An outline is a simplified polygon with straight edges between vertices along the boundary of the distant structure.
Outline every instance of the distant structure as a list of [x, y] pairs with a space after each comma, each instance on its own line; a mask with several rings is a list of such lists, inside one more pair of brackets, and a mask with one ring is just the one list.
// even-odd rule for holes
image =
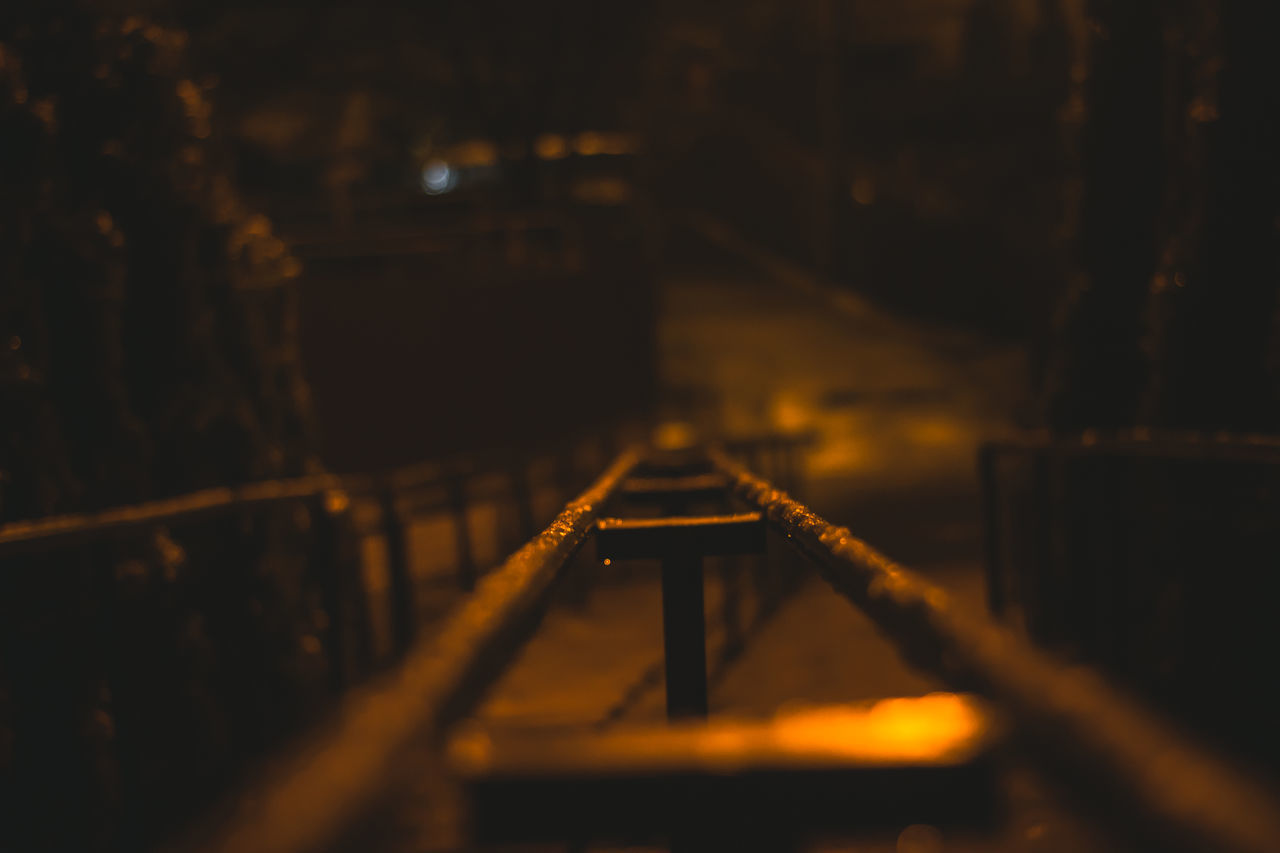
[[707, 105], [673, 122], [669, 102], [682, 103], [682, 75], [674, 72], [671, 98], [654, 97], [653, 133], [676, 159], [665, 188], [675, 205], [704, 209], [748, 236], [872, 297], [894, 310], [964, 325], [1003, 337], [1024, 336], [1028, 327], [1045, 327], [1055, 293], [1063, 288], [1058, 273], [1071, 159], [1070, 134], [1060, 119], [1069, 96], [1070, 38], [1063, 3], [1028, 0], [933, 0], [781, 3], [759, 0], [743, 15], [723, 16], [715, 3], [669, 4], [669, 27], [656, 54], [703, 80]]

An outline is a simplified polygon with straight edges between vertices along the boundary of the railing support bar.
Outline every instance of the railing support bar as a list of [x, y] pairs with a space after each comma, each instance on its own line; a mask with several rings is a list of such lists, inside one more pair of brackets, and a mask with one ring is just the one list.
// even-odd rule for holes
[[465, 479], [461, 476], [451, 476], [448, 485], [453, 518], [457, 556], [456, 570], [459, 587], [469, 592], [475, 588], [477, 577], [477, 570], [474, 559], [469, 526], [468, 505]]
[[414, 605], [414, 590], [410, 574], [405, 527], [392, 489], [388, 488], [381, 493], [380, 500], [382, 527], [386, 545], [393, 649], [394, 656], [398, 659], [406, 653], [412, 644], [416, 630], [416, 609]]
[[988, 607], [991, 614], [997, 617], [1004, 617], [1007, 580], [1002, 558], [1001, 523], [1001, 497], [998, 490], [997, 464], [999, 451], [994, 445], [985, 445], [980, 448], [978, 458], [979, 476], [983, 505], [984, 542], [986, 553], [986, 591]]
[[705, 718], [708, 712], [706, 661], [703, 561], [699, 555], [678, 554], [662, 559], [662, 596], [667, 715], [669, 719], [696, 717]]

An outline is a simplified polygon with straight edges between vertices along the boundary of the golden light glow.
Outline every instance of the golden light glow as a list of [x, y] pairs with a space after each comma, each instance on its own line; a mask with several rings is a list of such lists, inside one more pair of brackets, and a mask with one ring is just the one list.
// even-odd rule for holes
[[964, 441], [967, 436], [961, 425], [953, 419], [945, 416], [939, 417], [926, 417], [910, 420], [906, 426], [906, 430], [912, 441], [918, 444], [931, 445], [939, 445], [952, 444]]
[[600, 134], [592, 132], [586, 132], [579, 135], [575, 141], [575, 152], [581, 155], [589, 156], [602, 153], [603, 143]]
[[685, 449], [692, 446], [696, 440], [696, 431], [692, 425], [684, 422], [676, 421], [667, 421], [660, 424], [654, 431], [653, 442], [655, 447], [666, 450], [676, 450]]
[[772, 419], [776, 427], [783, 431], [795, 431], [800, 430], [810, 425], [814, 419], [815, 412], [805, 399], [792, 394], [783, 393], [776, 396], [773, 403]]
[[574, 141], [574, 151], [581, 156], [605, 155], [620, 155], [634, 153], [637, 147], [634, 138], [628, 134], [588, 131], [578, 135]]
[[881, 700], [865, 710], [836, 707], [797, 711], [778, 718], [772, 730], [775, 744], [786, 751], [867, 761], [894, 761], [945, 760], [969, 751], [987, 728], [984, 717], [973, 699], [950, 693], [935, 693], [921, 698], [898, 698]]
[[346, 510], [350, 504], [350, 498], [344, 490], [337, 489], [326, 491], [325, 498], [325, 506], [327, 511], [331, 514], [337, 514]]
[[450, 164], [456, 167], [483, 167], [495, 165], [498, 160], [498, 150], [495, 144], [487, 140], [469, 140], [457, 144], [449, 148], [446, 158]]
[[544, 134], [537, 137], [535, 141], [535, 153], [540, 159], [549, 160], [561, 159], [568, 155], [568, 146], [564, 137], [557, 134]]

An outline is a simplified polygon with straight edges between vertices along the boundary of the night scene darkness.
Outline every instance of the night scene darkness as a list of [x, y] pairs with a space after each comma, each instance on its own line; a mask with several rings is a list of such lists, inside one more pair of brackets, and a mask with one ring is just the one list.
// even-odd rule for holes
[[1280, 2], [1250, 0], [14, 0], [0, 5], [0, 852], [41, 853], [1280, 853], [1280, 403]]

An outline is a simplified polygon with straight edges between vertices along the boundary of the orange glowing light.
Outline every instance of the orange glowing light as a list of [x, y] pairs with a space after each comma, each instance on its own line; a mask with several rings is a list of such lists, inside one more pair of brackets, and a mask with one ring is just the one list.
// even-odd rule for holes
[[965, 439], [965, 432], [961, 425], [952, 419], [945, 417], [935, 417], [913, 419], [905, 425], [906, 432], [915, 443], [926, 445], [944, 445], [957, 443]]
[[668, 421], [660, 424], [654, 431], [653, 442], [655, 447], [666, 450], [678, 450], [690, 448], [696, 442], [696, 431], [692, 425], [684, 422], [676, 421]]
[[[937, 692], [923, 697], [885, 699], [856, 705], [823, 706], [780, 713], [771, 720], [733, 719], [682, 722], [663, 726], [635, 726], [592, 735], [516, 729], [491, 733], [477, 727], [455, 736], [448, 752], [455, 767], [466, 775], [497, 772], [501, 775], [554, 765], [557, 773], [613, 774], [622, 766], [639, 773], [694, 773], [733, 774], [758, 769], [909, 766], [916, 765], [946, 766], [970, 762], [993, 745], [998, 727], [985, 706], [976, 697]], [[500, 747], [491, 748], [490, 733]]]
[[350, 498], [344, 490], [337, 489], [326, 491], [325, 498], [325, 506], [327, 511], [331, 514], [337, 514], [345, 511], [350, 504]]
[[537, 137], [535, 141], [535, 153], [540, 159], [549, 160], [561, 159], [568, 155], [568, 146], [564, 137], [557, 134], [544, 134]]
[[604, 155], [619, 155], [632, 153], [636, 151], [637, 146], [634, 138], [628, 134], [588, 131], [578, 135], [574, 141], [574, 149], [576, 153], [583, 156]]
[[797, 711], [778, 718], [772, 730], [775, 744], [788, 752], [833, 756], [862, 761], [943, 761], [969, 752], [987, 729], [987, 722], [973, 698], [950, 693], [935, 693], [921, 698], [898, 698], [881, 700], [865, 709], [831, 707]]
[[601, 153], [603, 148], [603, 143], [600, 134], [592, 132], [586, 132], [579, 135], [575, 141], [575, 147], [576, 153], [585, 156], [589, 156]]
[[813, 421], [815, 413], [807, 401], [796, 396], [788, 394], [783, 394], [776, 397], [773, 404], [772, 418], [776, 426], [783, 431], [795, 431], [805, 428]]
[[487, 140], [469, 140], [453, 146], [447, 152], [447, 160], [453, 165], [459, 167], [484, 167], [494, 165], [498, 159], [498, 150], [495, 144]]

